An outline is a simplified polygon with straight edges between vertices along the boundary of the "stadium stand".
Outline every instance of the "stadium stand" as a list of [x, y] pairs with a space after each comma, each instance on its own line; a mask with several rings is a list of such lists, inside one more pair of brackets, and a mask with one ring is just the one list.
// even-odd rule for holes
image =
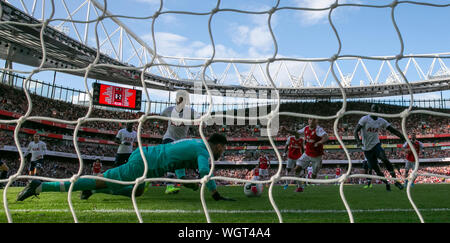
[[[261, 135], [262, 124], [252, 125], [212, 125], [205, 128], [206, 135], [217, 131], [226, 134], [230, 142], [227, 153], [221, 159], [229, 165], [242, 166], [235, 169], [224, 169], [219, 166], [214, 174], [221, 175], [232, 175], [238, 178], [246, 178], [249, 171], [258, 158], [258, 151], [263, 150], [267, 153], [272, 162], [276, 164], [276, 157], [267, 138]], [[69, 176], [78, 170], [78, 163], [72, 139], [74, 126], [41, 120], [42, 121], [28, 121], [24, 123], [19, 134], [20, 143], [23, 148], [32, 140], [32, 134], [39, 132], [46, 143], [49, 151], [48, 162], [43, 172], [51, 176]], [[430, 166], [421, 166], [420, 170], [449, 174], [450, 142], [450, 119], [441, 117], [434, 119], [430, 115], [412, 115], [408, 118], [407, 127], [409, 134], [415, 133], [419, 139], [426, 145], [422, 158], [433, 158], [437, 160], [427, 161]], [[116, 132], [120, 129], [122, 124], [102, 122], [89, 122], [84, 124], [79, 131], [78, 145], [88, 164], [96, 158], [102, 158], [107, 166], [112, 162], [118, 146], [113, 142]], [[36, 115], [62, 119], [75, 120], [85, 115], [88, 107], [31, 94], [33, 105], [32, 115]], [[22, 90], [1, 84], [0, 89], [0, 119], [13, 119], [25, 114], [28, 102]], [[332, 102], [316, 102], [314, 103], [287, 103], [281, 105], [280, 111], [291, 111], [321, 115], [328, 115], [335, 114], [340, 108], [342, 103]], [[14, 173], [14, 168], [19, 166], [19, 159], [13, 138], [14, 125], [1, 124], [0, 148], [5, 156], [1, 156], [13, 169], [10, 173]], [[144, 124], [142, 137], [145, 145], [152, 145], [159, 144], [166, 129], [166, 122], [161, 120], [149, 120]], [[345, 154], [338, 144], [336, 139], [332, 136], [325, 153], [324, 160], [329, 161], [320, 172], [321, 176], [329, 174], [336, 161], [347, 162]], [[388, 146], [386, 151], [388, 156], [400, 164], [405, 155], [397, 138], [387, 134], [381, 134], [382, 143]], [[343, 138], [346, 145], [353, 145], [353, 129], [360, 116], [344, 116], [338, 127], [339, 135]], [[134, 119], [139, 117], [143, 113], [94, 108], [93, 117], [106, 118]], [[291, 129], [298, 129], [306, 124], [307, 120], [290, 117], [280, 117], [280, 125]], [[360, 102], [348, 102], [348, 110], [368, 110], [370, 103]], [[384, 113], [397, 113], [406, 108], [401, 106], [381, 104]], [[287, 135], [281, 131], [275, 139], [279, 150], [283, 150]], [[319, 122], [329, 134], [333, 136], [333, 121], [325, 120]], [[363, 159], [363, 154], [359, 151], [349, 149], [351, 159], [358, 162]], [[429, 183], [443, 182], [441, 180], [429, 177], [418, 180]], [[394, 126], [400, 128], [400, 119], [388, 119]], [[190, 133], [192, 137], [199, 137], [198, 129], [191, 129]], [[83, 173], [89, 173], [90, 166], [86, 166]]]

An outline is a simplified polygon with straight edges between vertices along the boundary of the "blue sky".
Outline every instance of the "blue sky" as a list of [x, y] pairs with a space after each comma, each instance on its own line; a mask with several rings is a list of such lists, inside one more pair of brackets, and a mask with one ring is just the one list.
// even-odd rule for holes
[[[382, 56], [394, 56], [400, 53], [400, 42], [391, 19], [391, 8], [375, 8], [348, 6], [342, 6], [333, 11], [331, 17], [341, 39], [341, 55]], [[162, 14], [155, 20], [155, 37], [157, 42], [156, 49], [152, 42], [151, 19], [142, 20], [125, 18], [118, 18], [161, 56], [168, 56], [203, 58], [210, 58], [212, 54], [212, 47], [208, 29], [208, 21], [211, 15]], [[271, 20], [272, 30], [276, 37], [278, 50], [277, 57], [309, 58], [328, 58], [337, 53], [339, 45], [336, 37], [329, 24], [327, 11], [280, 10], [274, 13]], [[215, 13], [211, 22], [212, 34], [216, 50], [216, 58], [232, 58], [239, 59], [272, 57], [275, 52], [275, 45], [269, 31], [267, 14], [246, 14], [229, 11]], [[399, 4], [395, 9], [395, 18], [404, 40], [404, 54], [450, 53], [450, 33], [445, 29], [450, 21], [450, 7], [441, 8], [407, 4]], [[141, 17], [151, 16], [160, 6], [160, 0], [131, 0], [127, 1], [108, 1], [108, 10], [114, 14]], [[162, 11], [208, 12], [217, 6], [217, 1], [203, 0], [188, 1], [184, 0], [165, 0]], [[220, 2], [220, 9], [236, 9], [259, 12], [271, 9], [278, 1], [270, 0], [224, 0]], [[316, 1], [310, 0], [280, 1], [279, 7], [292, 7], [325, 8], [335, 1], [330, 0]], [[83, 78], [58, 73], [57, 84], [84, 89]], [[352, 85], [368, 84], [368, 78], [360, 65], [353, 78]], [[382, 61], [363, 60], [373, 79], [377, 75]], [[330, 64], [326, 62], [314, 63], [314, 69], [320, 79], [324, 78]], [[352, 73], [356, 60], [338, 61], [344, 75]], [[288, 61], [287, 65], [291, 74], [299, 76], [302, 71], [303, 63]], [[392, 2], [381, 0], [377, 1], [343, 0], [340, 4], [354, 3], [361, 4], [371, 4], [380, 6]], [[67, 14], [64, 9], [61, 1], [55, 0], [57, 12], [55, 18], [66, 18]], [[90, 24], [88, 30], [87, 45], [95, 46], [94, 25]], [[87, 3], [74, 15], [72, 19], [85, 20], [87, 13]], [[415, 59], [425, 73], [430, 66], [433, 59]], [[32, 78], [50, 81], [54, 78], [52, 72], [41, 72]], [[305, 80], [311, 87], [316, 85], [311, 70], [305, 69]], [[411, 63], [407, 77], [411, 81], [421, 80]], [[223, 63], [216, 63], [211, 66], [218, 75], [224, 73], [227, 65]], [[71, 13], [85, 1], [65, 1]], [[151, 99], [167, 99], [167, 92], [151, 91]], [[107, 19], [103, 24], [110, 34], [118, 27]], [[441, 93], [418, 94], [417, 98], [439, 98]], [[114, 49], [106, 40], [102, 50], [114, 56]], [[77, 34], [72, 24], [64, 23], [70, 35], [76, 39]], [[230, 74], [226, 82], [232, 84], [238, 83], [235, 74], [230, 67]], [[244, 74], [251, 70], [251, 65], [241, 64], [236, 67]], [[75, 24], [79, 36], [84, 39], [84, 24]], [[133, 52], [131, 46], [124, 43], [124, 56], [131, 56]], [[385, 64], [384, 69], [378, 80], [385, 80], [390, 72]], [[101, 25], [98, 30], [100, 42], [106, 38]], [[275, 76], [278, 62], [271, 65], [271, 75]], [[334, 81], [331, 74], [326, 82], [326, 86], [333, 85]], [[431, 3], [450, 4], [450, 1], [422, 1]], [[90, 19], [97, 18], [93, 8], [90, 8]], [[29, 70], [28, 66], [14, 65], [16, 69]], [[279, 77], [281, 83], [288, 84], [287, 77]], [[113, 44], [118, 43], [118, 32], [112, 39]], [[10, 0], [15, 6], [20, 6], [20, 0]], [[139, 66], [136, 56], [129, 62]], [[399, 65], [403, 70], [407, 60], [402, 60]], [[443, 59], [444, 64], [450, 67], [450, 61]], [[39, 8], [36, 12], [36, 17], [40, 19]], [[450, 94], [447, 90], [443, 95], [448, 98]], [[51, 25], [56, 25], [61, 22], [54, 21]], [[27, 9], [32, 9], [30, 1]], [[434, 73], [440, 68], [436, 65]], [[74, 80], [67, 84], [68, 79]], [[256, 76], [263, 74], [255, 72]]]

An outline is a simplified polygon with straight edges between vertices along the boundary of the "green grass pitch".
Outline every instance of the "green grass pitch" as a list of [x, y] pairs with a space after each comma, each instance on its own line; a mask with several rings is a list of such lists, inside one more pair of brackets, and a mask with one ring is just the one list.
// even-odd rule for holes
[[[339, 186], [333, 185], [309, 185], [303, 193], [295, 193], [293, 185], [286, 190], [279, 186], [275, 186], [273, 192], [274, 199], [283, 216], [283, 222], [290, 223], [350, 223], [349, 217], [339, 194]], [[416, 223], [420, 222], [407, 197], [405, 189], [401, 191], [392, 185], [392, 192], [387, 192], [384, 185], [376, 185], [371, 189], [363, 189], [361, 185], [344, 185], [345, 196], [353, 212], [354, 222], [359, 223]], [[206, 218], [203, 212], [200, 199], [200, 192], [184, 188], [176, 195], [168, 195], [164, 194], [165, 187], [152, 187], [142, 196], [137, 198], [138, 207], [145, 223], [191, 223], [195, 222], [206, 223]], [[270, 203], [268, 195], [268, 188], [264, 188], [263, 196], [256, 198], [249, 198], [244, 195], [242, 186], [220, 186], [219, 190], [223, 196], [235, 198], [235, 202], [223, 201], [214, 201], [207, 192], [206, 203], [213, 223], [275, 223], [279, 222], [277, 216]], [[16, 195], [23, 188], [9, 188], [7, 192], [8, 204], [14, 223], [74, 223], [67, 201], [67, 193], [43, 193], [37, 198], [30, 198], [22, 202], [15, 202]], [[79, 223], [137, 223], [138, 219], [136, 215], [130, 198], [103, 194], [95, 194], [88, 200], [79, 200], [80, 192], [73, 192], [72, 200]], [[412, 197], [423, 216], [425, 222], [444, 223], [450, 223], [450, 184], [419, 184], [411, 188]], [[0, 223], [8, 223], [6, 215], [2, 195], [1, 202]]]

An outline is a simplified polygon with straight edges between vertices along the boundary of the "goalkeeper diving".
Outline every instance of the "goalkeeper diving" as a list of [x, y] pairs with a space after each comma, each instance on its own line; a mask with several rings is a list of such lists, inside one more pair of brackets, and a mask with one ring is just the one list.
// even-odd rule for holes
[[[209, 174], [210, 170], [209, 161], [209, 154], [206, 146], [203, 140], [199, 139], [183, 139], [172, 143], [159, 145], [155, 146], [143, 147], [143, 152], [146, 158], [148, 170], [145, 178], [156, 178], [163, 177], [167, 171], [176, 171], [178, 179], [187, 179], [184, 170], [178, 169], [197, 169], [201, 178]], [[134, 185], [126, 185], [97, 179], [81, 178], [74, 182], [73, 191], [82, 191], [81, 198], [86, 199], [91, 196], [94, 189], [96, 193], [103, 193], [131, 197]], [[131, 155], [127, 163], [117, 167], [108, 170], [98, 176], [109, 179], [121, 181], [134, 181], [142, 176], [144, 172], [144, 162], [138, 148]], [[17, 201], [22, 201], [29, 197], [45, 192], [68, 192], [71, 182], [42, 182], [39, 180], [33, 180], [17, 195]], [[214, 159], [218, 160], [226, 149], [227, 140], [225, 136], [218, 134], [213, 134], [208, 140]], [[226, 200], [235, 201], [233, 199], [222, 197], [216, 189], [216, 184], [214, 180], [209, 180], [206, 185], [214, 200]], [[141, 183], [136, 190], [136, 196], [140, 196], [144, 193], [145, 183]], [[199, 188], [198, 183], [186, 183], [182, 185], [195, 190]]]

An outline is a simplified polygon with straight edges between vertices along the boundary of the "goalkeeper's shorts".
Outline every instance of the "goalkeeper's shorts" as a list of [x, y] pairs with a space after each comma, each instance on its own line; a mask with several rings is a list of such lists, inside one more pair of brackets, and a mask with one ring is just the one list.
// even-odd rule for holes
[[[122, 181], [134, 181], [144, 175], [144, 161], [141, 156], [139, 149], [136, 149], [130, 156], [127, 163], [121, 165], [117, 167], [110, 169], [103, 173], [103, 177], [105, 178]], [[166, 171], [162, 169], [155, 168], [151, 168], [149, 165], [146, 178], [151, 178], [162, 177]], [[152, 158], [153, 148], [145, 147], [143, 149], [148, 163], [153, 162], [148, 160]], [[119, 189], [125, 186], [122, 184], [114, 183], [110, 182], [106, 182], [109, 188], [115, 188]]]

